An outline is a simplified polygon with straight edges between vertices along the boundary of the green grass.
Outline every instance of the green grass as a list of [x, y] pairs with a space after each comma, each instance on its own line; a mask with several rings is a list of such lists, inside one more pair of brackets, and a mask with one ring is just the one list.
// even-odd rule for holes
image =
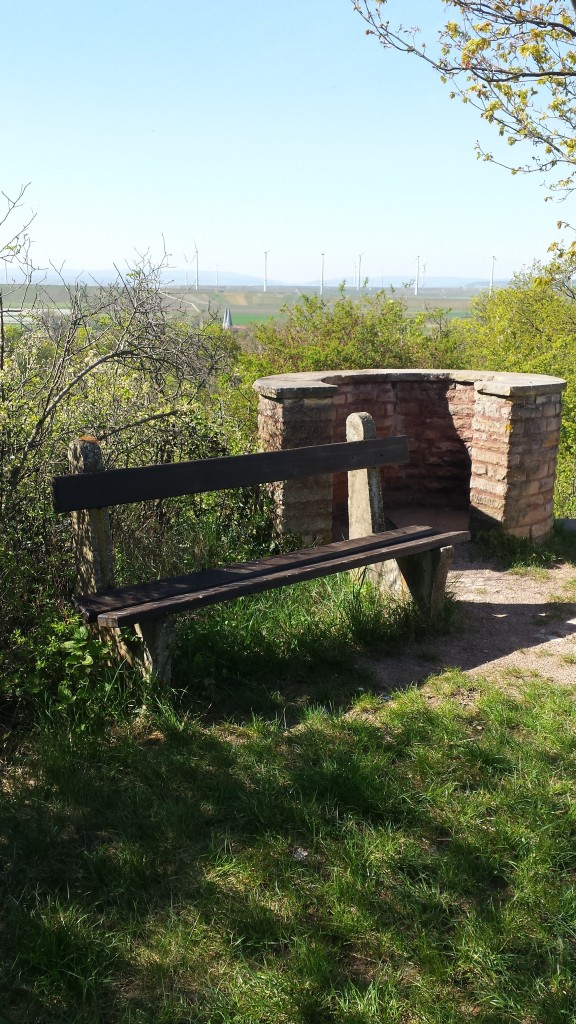
[[185, 621], [178, 630], [174, 678], [175, 688], [183, 690], [183, 701], [187, 700], [191, 687], [196, 700], [204, 700], [203, 710], [217, 700], [222, 713], [233, 714], [248, 702], [253, 709], [268, 713], [276, 710], [280, 690], [291, 693], [296, 706], [308, 700], [347, 700], [365, 680], [366, 671], [358, 667], [357, 656], [363, 653], [400, 653], [411, 645], [449, 629], [454, 615], [454, 602], [448, 597], [442, 619], [433, 623], [412, 603], [383, 598], [367, 581], [354, 583], [348, 574], [340, 574], [214, 607]]
[[576, 777], [576, 705], [568, 689], [555, 689], [535, 673], [522, 678], [522, 700], [505, 691], [519, 686], [515, 675], [502, 680], [502, 690], [454, 670], [429, 681], [425, 688], [392, 694], [375, 685], [361, 657], [364, 652], [399, 650], [429, 640], [445, 621], [431, 625], [416, 608], [383, 601], [367, 584], [355, 585], [343, 575], [214, 608], [180, 627], [175, 694], [159, 695], [132, 684], [126, 674], [100, 670], [96, 651], [91, 689], [82, 673], [88, 640], [64, 640], [65, 693], [45, 702], [35, 729], [4, 735], [3, 782], [0, 797], [0, 978], [1, 1024], [443, 1024], [571, 1021], [576, 998], [576, 816], [572, 799]]
[[0, 794], [0, 958], [1, 1024], [413, 1024], [569, 1022], [576, 996], [576, 820], [571, 799], [576, 778], [576, 710], [570, 691], [556, 690], [534, 673], [522, 677], [522, 700], [504, 692], [520, 682], [515, 674], [502, 679], [503, 691], [453, 670], [429, 682], [424, 689], [392, 694], [375, 685], [363, 655], [428, 645], [453, 619], [451, 600], [442, 621], [431, 623], [416, 607], [385, 600], [366, 583], [341, 575], [214, 607], [179, 624], [174, 693], [162, 695], [103, 665], [106, 653], [74, 623], [57, 633], [41, 667], [49, 689], [38, 697], [36, 726], [4, 735], [3, 782]]
[[[274, 315], [270, 313], [255, 313], [239, 312], [235, 311], [233, 315], [233, 322], [234, 326], [244, 326], [257, 323], [263, 323], [269, 320]], [[280, 319], [277, 314], [273, 319]]]
[[576, 707], [570, 694], [536, 679], [527, 683], [521, 702], [475, 679], [474, 701], [459, 702], [462, 692], [470, 696], [469, 678], [454, 671], [388, 702], [376, 693], [357, 694], [339, 707], [307, 703], [288, 725], [279, 697], [275, 714], [234, 716], [182, 714], [158, 703], [125, 726], [89, 733], [43, 729], [12, 753], [3, 791], [0, 853], [3, 896], [0, 1018], [15, 1024], [68, 1022], [290, 1024], [325, 1022], [459, 1024], [534, 1021], [556, 1024], [571, 1021], [576, 998], [576, 818], [572, 796], [576, 779]]
[[529, 573], [539, 577], [561, 560], [576, 565], [576, 533], [556, 525], [550, 537], [542, 543], [534, 542], [527, 538], [520, 538], [497, 531], [488, 531], [478, 534], [475, 540], [475, 550], [478, 555], [496, 559], [503, 568], [521, 575]]
[[446, 317], [450, 320], [459, 319], [467, 319], [471, 317], [472, 313], [465, 309], [454, 310], [450, 309]]

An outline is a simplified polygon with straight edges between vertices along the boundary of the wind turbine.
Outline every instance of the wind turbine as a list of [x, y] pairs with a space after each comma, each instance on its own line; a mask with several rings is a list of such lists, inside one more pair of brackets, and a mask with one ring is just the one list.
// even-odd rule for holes
[[194, 239], [195, 252], [196, 270], [195, 286], [195, 290], [198, 291], [199, 287], [199, 257], [197, 244]]
[[495, 264], [497, 260], [495, 256], [484, 256], [480, 258], [491, 260], [491, 265], [489, 285], [489, 296], [491, 296], [493, 292], [494, 284], [494, 272]]
[[323, 297], [324, 283], [324, 267], [325, 253], [321, 253], [321, 267], [320, 290], [320, 296]]
[[268, 251], [264, 251], [264, 280], [263, 291], [267, 293], [267, 260], [270, 250], [266, 250]]
[[420, 254], [416, 258], [417, 268], [417, 272], [415, 281], [414, 294], [416, 298], [418, 295], [419, 283], [420, 269]]
[[361, 287], [361, 266], [362, 256], [365, 254], [361, 252], [358, 256], [358, 279], [357, 290], [359, 291]]

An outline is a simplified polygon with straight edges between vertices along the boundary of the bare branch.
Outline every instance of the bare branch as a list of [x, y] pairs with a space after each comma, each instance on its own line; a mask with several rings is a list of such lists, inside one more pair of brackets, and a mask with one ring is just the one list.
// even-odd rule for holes
[[[11, 368], [12, 395], [26, 396], [29, 408], [35, 410], [31, 422], [22, 421], [17, 443], [10, 457], [4, 448], [0, 464], [4, 501], [14, 499], [22, 482], [28, 477], [57, 426], [76, 407], [86, 409], [96, 398], [92, 397], [94, 384], [113, 392], [118, 382], [120, 424], [113, 410], [111, 422], [97, 432], [108, 439], [143, 424], [189, 415], [190, 404], [230, 360], [231, 340], [209, 325], [202, 328], [175, 320], [159, 287], [160, 268], [151, 265], [146, 254], [129, 273], [118, 272], [117, 282], [107, 287], [67, 286], [66, 310], [59, 310], [48, 304], [49, 292], [45, 292], [43, 303], [36, 302], [23, 321], [26, 342], [20, 346]], [[82, 414], [83, 423], [94, 418], [94, 413]], [[126, 405], [126, 387], [133, 395]]]
[[134, 428], [152, 422], [172, 418], [183, 417], [183, 411], [175, 409], [164, 412], [158, 413], [124, 424], [120, 427], [101, 433], [97, 433], [97, 440], [102, 441], [108, 440], [112, 437], [118, 434]]

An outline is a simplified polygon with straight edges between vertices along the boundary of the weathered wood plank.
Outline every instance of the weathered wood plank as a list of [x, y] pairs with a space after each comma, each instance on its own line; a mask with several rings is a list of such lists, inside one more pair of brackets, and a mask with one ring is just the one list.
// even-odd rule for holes
[[[341, 548], [340, 544], [331, 545], [333, 557], [311, 560], [307, 557], [301, 565], [294, 557], [289, 566], [279, 570], [260, 573], [255, 569], [243, 579], [236, 579], [178, 593], [166, 598], [155, 599], [142, 603], [99, 614], [97, 620], [100, 626], [120, 627], [198, 608], [274, 589], [305, 580], [318, 578], [392, 558], [405, 557], [427, 551], [468, 541], [471, 534], [463, 531], [440, 533], [432, 531], [421, 534], [415, 539], [407, 539], [404, 530], [404, 538], [375, 545], [369, 543], [356, 552]], [[427, 532], [428, 528], [411, 528]], [[233, 570], [239, 567], [229, 567]]]
[[382, 439], [321, 445], [276, 451], [127, 469], [111, 470], [84, 475], [55, 477], [52, 482], [54, 505], [57, 512], [67, 512], [136, 502], [239, 487], [364, 468], [384, 464], [400, 464], [408, 461], [408, 440], [404, 435]]
[[215, 588], [236, 582], [243, 582], [253, 578], [285, 571], [292, 568], [300, 567], [379, 548], [405, 540], [431, 535], [437, 532], [434, 528], [410, 526], [337, 543], [301, 549], [263, 559], [193, 572], [162, 580], [116, 588], [75, 598], [75, 604], [89, 622], [95, 621], [99, 614], [120, 609], [127, 606], [146, 603], [155, 600], [163, 600], [196, 591]]

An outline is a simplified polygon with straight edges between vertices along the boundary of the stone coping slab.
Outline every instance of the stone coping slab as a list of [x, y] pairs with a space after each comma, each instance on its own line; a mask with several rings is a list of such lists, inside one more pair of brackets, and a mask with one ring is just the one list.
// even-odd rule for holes
[[438, 369], [368, 369], [364, 370], [320, 371], [282, 374], [265, 377], [256, 381], [252, 387], [262, 396], [279, 401], [309, 397], [328, 398], [336, 393], [341, 384], [424, 382], [440, 380], [457, 383], [474, 385], [476, 392], [504, 397], [526, 397], [563, 391], [566, 386], [566, 380], [546, 375], [468, 370]]

